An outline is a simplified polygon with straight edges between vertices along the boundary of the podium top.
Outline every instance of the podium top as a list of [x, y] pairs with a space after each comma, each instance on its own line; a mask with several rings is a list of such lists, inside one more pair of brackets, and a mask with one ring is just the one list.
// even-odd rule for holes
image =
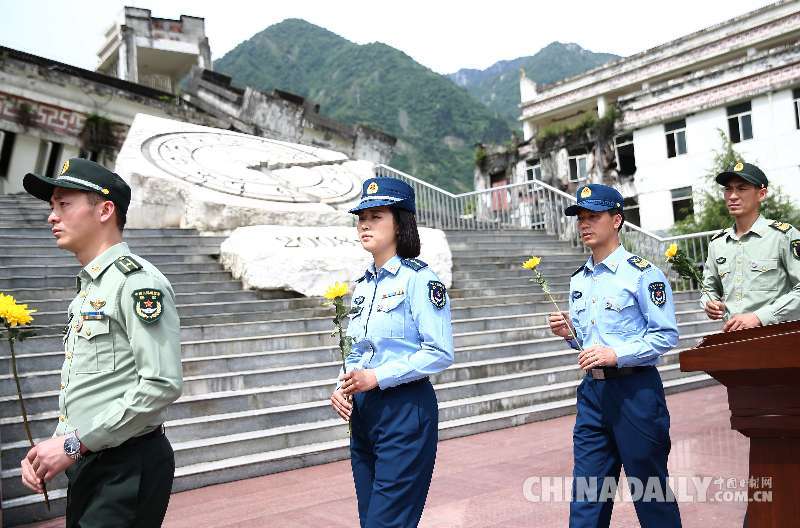
[[779, 324], [707, 336], [694, 348], [680, 352], [680, 365], [682, 371], [729, 371], [791, 369], [800, 369], [800, 321], [794, 321]]

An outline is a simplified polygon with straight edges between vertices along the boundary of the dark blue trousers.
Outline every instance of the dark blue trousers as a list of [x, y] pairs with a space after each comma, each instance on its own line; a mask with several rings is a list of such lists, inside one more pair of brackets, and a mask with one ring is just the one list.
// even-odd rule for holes
[[426, 379], [385, 390], [377, 389], [355, 395], [352, 415], [351, 462], [356, 491], [361, 528], [411, 528], [417, 526], [421, 517], [433, 473], [438, 441], [438, 406], [434, 390], [430, 382]]
[[615, 379], [596, 380], [586, 376], [577, 390], [577, 415], [573, 435], [574, 457], [573, 485], [569, 524], [570, 528], [609, 527], [614, 501], [601, 501], [590, 493], [576, 494], [579, 480], [589, 481], [589, 477], [597, 477], [598, 495], [605, 476], [618, 480], [622, 465], [628, 478], [634, 477], [644, 484], [657, 484], [667, 501], [651, 500], [654, 495], [646, 493], [634, 505], [640, 524], [644, 528], [681, 527], [678, 505], [667, 485], [667, 461], [671, 446], [669, 431], [670, 420], [660, 376], [655, 367], [646, 371]]

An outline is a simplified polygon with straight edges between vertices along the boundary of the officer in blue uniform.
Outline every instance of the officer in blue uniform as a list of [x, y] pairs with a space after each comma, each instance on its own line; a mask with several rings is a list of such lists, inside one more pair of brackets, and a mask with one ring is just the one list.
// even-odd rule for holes
[[453, 361], [450, 303], [445, 286], [425, 263], [419, 260], [420, 242], [415, 219], [415, 201], [413, 189], [401, 180], [390, 178], [371, 178], [364, 183], [361, 202], [350, 212], [358, 215], [358, 234], [363, 247], [372, 254], [374, 262], [356, 284], [353, 292], [347, 335], [353, 339], [353, 349], [346, 361], [346, 370], [331, 398], [332, 405], [342, 418], [351, 422], [351, 462], [362, 528], [416, 527], [421, 517], [433, 473], [438, 441], [438, 404], [429, 376], [446, 369]]
[[[656, 367], [660, 356], [676, 346], [678, 338], [672, 292], [664, 273], [648, 261], [627, 251], [620, 243], [618, 232], [624, 222], [623, 199], [619, 192], [609, 186], [590, 184], [577, 189], [578, 202], [565, 210], [566, 216], [578, 216], [577, 227], [584, 243], [593, 254], [572, 276], [570, 283], [570, 312], [568, 321], [559, 313], [550, 314], [549, 324], [554, 334], [564, 337], [574, 349], [582, 349], [577, 361], [586, 374], [577, 391], [577, 416], [573, 434], [574, 454], [573, 487], [569, 527], [609, 527], [614, 502], [601, 495], [605, 477], [618, 481], [622, 465], [628, 478], [638, 480], [648, 492], [633, 503], [641, 526], [681, 527], [678, 506], [667, 484], [667, 460], [671, 445], [669, 434], [670, 420], [661, 379]], [[587, 483], [589, 492], [578, 491]]]

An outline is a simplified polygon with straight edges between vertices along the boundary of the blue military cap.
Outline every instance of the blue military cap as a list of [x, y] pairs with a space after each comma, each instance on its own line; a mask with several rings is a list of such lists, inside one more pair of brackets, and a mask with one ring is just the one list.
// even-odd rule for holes
[[609, 186], [598, 184], [590, 184], [579, 187], [576, 193], [577, 203], [566, 208], [565, 213], [566, 216], [577, 216], [579, 209], [585, 209], [598, 212], [614, 209], [622, 209], [624, 201], [622, 195], [615, 189]]
[[403, 181], [398, 179], [387, 177], [378, 177], [368, 179], [363, 183], [361, 200], [358, 205], [350, 210], [349, 212], [354, 214], [361, 210], [374, 207], [387, 206], [400, 208], [415, 213], [415, 194], [413, 189], [410, 185]]

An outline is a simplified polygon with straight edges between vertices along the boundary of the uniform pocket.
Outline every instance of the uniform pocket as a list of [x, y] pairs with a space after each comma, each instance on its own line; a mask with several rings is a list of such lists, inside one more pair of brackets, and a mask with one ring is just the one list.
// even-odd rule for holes
[[603, 298], [603, 306], [604, 310], [601, 319], [604, 333], [621, 334], [632, 332], [636, 330], [638, 321], [641, 317], [640, 313], [637, 308], [637, 302], [634, 296], [626, 292], [624, 294], [613, 296]]
[[[406, 294], [401, 295], [395, 295], [381, 300], [377, 304], [375, 310], [375, 333], [378, 337], [393, 338], [403, 338], [405, 333], [405, 304]], [[370, 321], [370, 330], [374, 327]]]
[[73, 359], [76, 373], [96, 373], [114, 370], [115, 365], [113, 336], [110, 330], [110, 319], [107, 317], [101, 320], [87, 320], [83, 322], [76, 341]]
[[778, 288], [778, 259], [759, 259], [757, 260], [752, 260], [750, 266], [749, 279], [749, 289], [757, 291], [776, 291]]

